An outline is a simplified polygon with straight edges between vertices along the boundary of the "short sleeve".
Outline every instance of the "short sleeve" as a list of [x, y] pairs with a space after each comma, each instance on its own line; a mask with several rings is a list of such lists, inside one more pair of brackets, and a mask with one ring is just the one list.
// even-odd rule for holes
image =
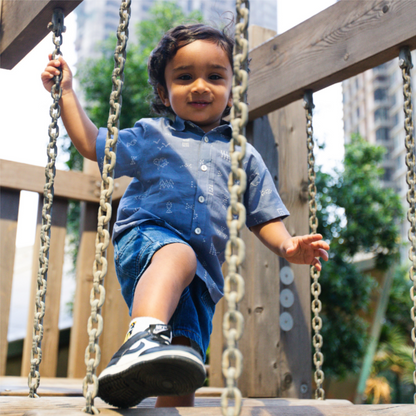
[[[141, 163], [140, 158], [143, 156], [140, 148], [146, 131], [145, 126], [139, 120], [133, 128], [121, 130], [117, 141], [116, 152], [116, 158], [115, 177], [127, 176], [135, 178], [137, 167]], [[97, 161], [102, 175], [104, 159], [106, 139], [107, 135], [107, 128], [100, 128], [97, 138], [96, 145], [96, 151]]]
[[245, 162], [245, 168], [247, 176], [247, 187], [244, 198], [244, 203], [247, 211], [246, 226], [251, 227], [278, 218], [283, 219], [290, 215], [289, 212], [283, 203], [275, 186], [273, 179], [260, 154], [251, 145], [248, 147], [249, 153]]

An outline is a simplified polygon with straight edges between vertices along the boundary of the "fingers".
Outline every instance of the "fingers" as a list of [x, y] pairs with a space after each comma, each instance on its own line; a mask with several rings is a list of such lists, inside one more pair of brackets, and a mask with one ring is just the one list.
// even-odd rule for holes
[[322, 265], [320, 261], [318, 261], [320, 260], [316, 258], [312, 261], [311, 265], [315, 267], [317, 271], [322, 271]]
[[328, 261], [329, 256], [326, 250], [322, 249], [317, 249], [319, 250], [315, 250], [314, 255], [315, 258], [321, 257], [324, 261]]

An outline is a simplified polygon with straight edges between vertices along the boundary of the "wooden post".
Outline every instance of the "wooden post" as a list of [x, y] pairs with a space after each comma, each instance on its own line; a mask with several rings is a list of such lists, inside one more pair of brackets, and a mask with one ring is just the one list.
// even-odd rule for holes
[[84, 202], [81, 205], [80, 246], [77, 260], [76, 277], [76, 289], [74, 302], [73, 325], [71, 330], [69, 355], [68, 364], [68, 377], [73, 378], [83, 378], [86, 372], [85, 359], [85, 351], [88, 344], [87, 322], [91, 312], [90, 299], [90, 293], [92, 288], [93, 276], [93, 265], [95, 253], [95, 245], [98, 204], [94, 203]]
[[[117, 278], [114, 261], [114, 247], [111, 242], [107, 251], [108, 267], [107, 275], [104, 282], [106, 293], [105, 303], [102, 310], [102, 314], [104, 323], [104, 329], [99, 341], [101, 349], [101, 359], [100, 364], [97, 370], [97, 374], [105, 369], [115, 352], [119, 349], [123, 342], [131, 319], [129, 315], [127, 306], [121, 294], [120, 285]], [[115, 221], [118, 204], [115, 200], [113, 203], [113, 211], [111, 231]]]
[[[295, 275], [294, 283], [284, 286], [279, 283], [279, 272], [284, 263], [257, 240], [248, 229], [242, 233], [246, 246], [246, 258], [242, 271], [246, 284], [246, 295], [239, 307], [245, 318], [245, 330], [239, 345], [244, 357], [244, 369], [238, 383], [244, 397], [300, 397], [305, 398], [310, 396], [311, 372], [309, 284], [309, 276], [307, 267], [291, 267]], [[304, 113], [301, 102], [297, 102], [287, 107], [255, 120], [247, 128], [247, 138], [261, 154], [291, 215], [285, 222], [292, 235], [299, 235], [308, 233], [308, 219], [305, 189], [307, 178], [306, 140]], [[254, 26], [250, 30], [249, 39], [252, 47], [265, 41], [274, 35], [273, 31]], [[210, 376], [210, 385], [222, 386], [222, 377], [218, 376], [220, 363], [217, 357], [211, 357], [210, 371], [215, 377]], [[211, 353], [218, 350], [217, 345], [221, 337], [222, 328], [219, 324], [221, 320], [215, 317], [211, 348]], [[283, 288], [291, 290], [295, 303], [288, 308], [283, 308], [279, 302], [280, 292]], [[279, 315], [284, 311], [291, 314], [294, 321], [293, 328], [284, 332], [279, 325]], [[223, 312], [219, 307], [217, 314]]]
[[6, 371], [6, 367], [8, 344], [7, 340], [12, 286], [15, 255], [15, 250], [17, 226], [18, 211], [20, 195], [20, 191], [16, 191], [1, 187], [0, 190], [0, 318], [0, 376], [4, 376]]
[[[43, 322], [44, 330], [43, 340], [41, 345], [42, 351], [42, 361], [40, 367], [41, 376], [50, 377], [56, 376], [59, 339], [59, 318], [62, 278], [65, 247], [66, 227], [67, 217], [68, 201], [63, 199], [54, 198], [53, 205], [51, 236], [51, 243], [49, 251], [49, 267], [47, 277], [47, 290], [45, 300], [46, 310]], [[33, 326], [35, 303], [35, 298], [37, 287], [37, 279], [39, 267], [40, 232], [42, 220], [42, 214], [43, 198], [39, 198], [36, 240], [34, 248], [32, 266], [32, 281], [30, 294], [27, 333], [24, 343], [22, 360], [21, 375], [27, 377], [30, 371], [30, 362], [33, 332]]]

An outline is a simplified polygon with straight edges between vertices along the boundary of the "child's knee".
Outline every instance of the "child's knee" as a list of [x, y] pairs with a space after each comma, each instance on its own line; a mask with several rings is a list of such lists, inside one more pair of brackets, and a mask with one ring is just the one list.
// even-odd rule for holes
[[179, 251], [178, 252], [178, 254], [181, 258], [181, 261], [184, 266], [188, 268], [188, 273], [193, 276], [195, 275], [197, 267], [197, 260], [196, 255], [194, 251], [189, 245], [185, 244], [184, 244], [179, 243], [175, 244], [175, 250]]

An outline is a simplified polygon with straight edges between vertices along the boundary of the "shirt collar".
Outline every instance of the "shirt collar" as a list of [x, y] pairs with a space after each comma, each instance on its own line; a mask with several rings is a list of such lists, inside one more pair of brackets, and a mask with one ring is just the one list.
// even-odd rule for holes
[[[184, 131], [187, 127], [189, 128], [196, 129], [205, 134], [202, 129], [193, 123], [189, 121], [181, 119], [179, 116], [176, 116], [174, 121], [171, 123], [171, 127], [177, 131]], [[212, 130], [217, 133], [231, 138], [232, 133], [232, 129], [231, 124], [227, 121], [221, 120], [220, 124], [221, 125]]]

